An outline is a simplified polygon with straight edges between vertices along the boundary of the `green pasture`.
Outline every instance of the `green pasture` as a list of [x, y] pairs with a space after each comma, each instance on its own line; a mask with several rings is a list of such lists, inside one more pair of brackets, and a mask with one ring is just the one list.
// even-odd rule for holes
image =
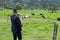
[[[20, 16], [19, 16], [23, 25], [22, 30], [23, 31], [22, 38], [24, 40], [52, 40], [53, 35], [54, 23], [55, 21], [57, 23], [59, 27], [58, 27], [57, 40], [60, 40], [60, 22], [58, 21], [57, 20], [58, 17], [60, 17], [60, 11], [57, 11], [57, 13], [51, 13], [50, 11], [46, 10], [20, 10], [18, 11], [20, 14]], [[4, 9], [5, 10], [0, 10], [0, 40], [13, 40], [13, 37], [12, 39], [13, 36], [12, 37], [11, 26], [10, 17], [12, 14], [13, 13], [12, 10]], [[25, 15], [30, 15], [30, 18], [22, 20], [22, 16]], [[44, 19], [40, 16], [41, 12], [45, 17], [47, 19]], [[31, 15], [33, 13], [36, 15]]]

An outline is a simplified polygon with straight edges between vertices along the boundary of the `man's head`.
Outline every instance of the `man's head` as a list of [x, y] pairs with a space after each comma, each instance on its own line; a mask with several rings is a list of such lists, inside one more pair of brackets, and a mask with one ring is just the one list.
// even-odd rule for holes
[[16, 14], [18, 14], [17, 9], [13, 9], [13, 13]]
[[13, 13], [19, 16], [21, 14], [19, 14], [17, 9], [15, 9], [14, 8]]

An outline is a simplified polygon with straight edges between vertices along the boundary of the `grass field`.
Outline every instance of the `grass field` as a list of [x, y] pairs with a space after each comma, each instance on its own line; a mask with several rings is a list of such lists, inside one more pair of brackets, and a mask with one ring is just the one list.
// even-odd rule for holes
[[[57, 17], [60, 17], [60, 11], [59, 11], [56, 13], [50, 13], [50, 11], [46, 10], [21, 10], [20, 12], [19, 10], [20, 16], [20, 18], [22, 22], [23, 26], [22, 28], [23, 30], [23, 38], [21, 39], [26, 40], [52, 40], [53, 34], [54, 25], [53, 27], [54, 24], [52, 23], [55, 22], [59, 25], [58, 29], [57, 40], [60, 40], [60, 22], [58, 20], [57, 22]], [[0, 40], [13, 40], [13, 37], [12, 39], [13, 36], [12, 37], [11, 26], [10, 19], [10, 15], [12, 15], [12, 10], [11, 10], [5, 9], [7, 10], [0, 10]], [[30, 18], [22, 20], [21, 16], [22, 17], [24, 15], [30, 15]], [[44, 16], [47, 18], [45, 19], [43, 19], [40, 15], [41, 13], [45, 15]], [[35, 13], [34, 17], [33, 15], [32, 17], [31, 13]]]

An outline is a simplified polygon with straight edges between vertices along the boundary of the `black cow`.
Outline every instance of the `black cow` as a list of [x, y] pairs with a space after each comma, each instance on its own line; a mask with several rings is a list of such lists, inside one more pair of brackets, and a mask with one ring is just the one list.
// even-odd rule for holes
[[58, 21], [60, 21], [60, 18], [57, 18]]
[[35, 15], [33, 12], [31, 15]]
[[39, 14], [41, 15], [44, 20], [45, 18], [46, 17], [42, 14]]

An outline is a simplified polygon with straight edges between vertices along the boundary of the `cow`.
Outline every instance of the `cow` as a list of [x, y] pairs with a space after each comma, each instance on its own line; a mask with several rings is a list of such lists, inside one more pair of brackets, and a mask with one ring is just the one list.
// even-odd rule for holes
[[25, 15], [21, 17], [23, 18], [21, 19], [27, 19], [31, 17], [29, 15]]
[[45, 18], [45, 17], [41, 12], [40, 16], [41, 15], [44, 20]]

